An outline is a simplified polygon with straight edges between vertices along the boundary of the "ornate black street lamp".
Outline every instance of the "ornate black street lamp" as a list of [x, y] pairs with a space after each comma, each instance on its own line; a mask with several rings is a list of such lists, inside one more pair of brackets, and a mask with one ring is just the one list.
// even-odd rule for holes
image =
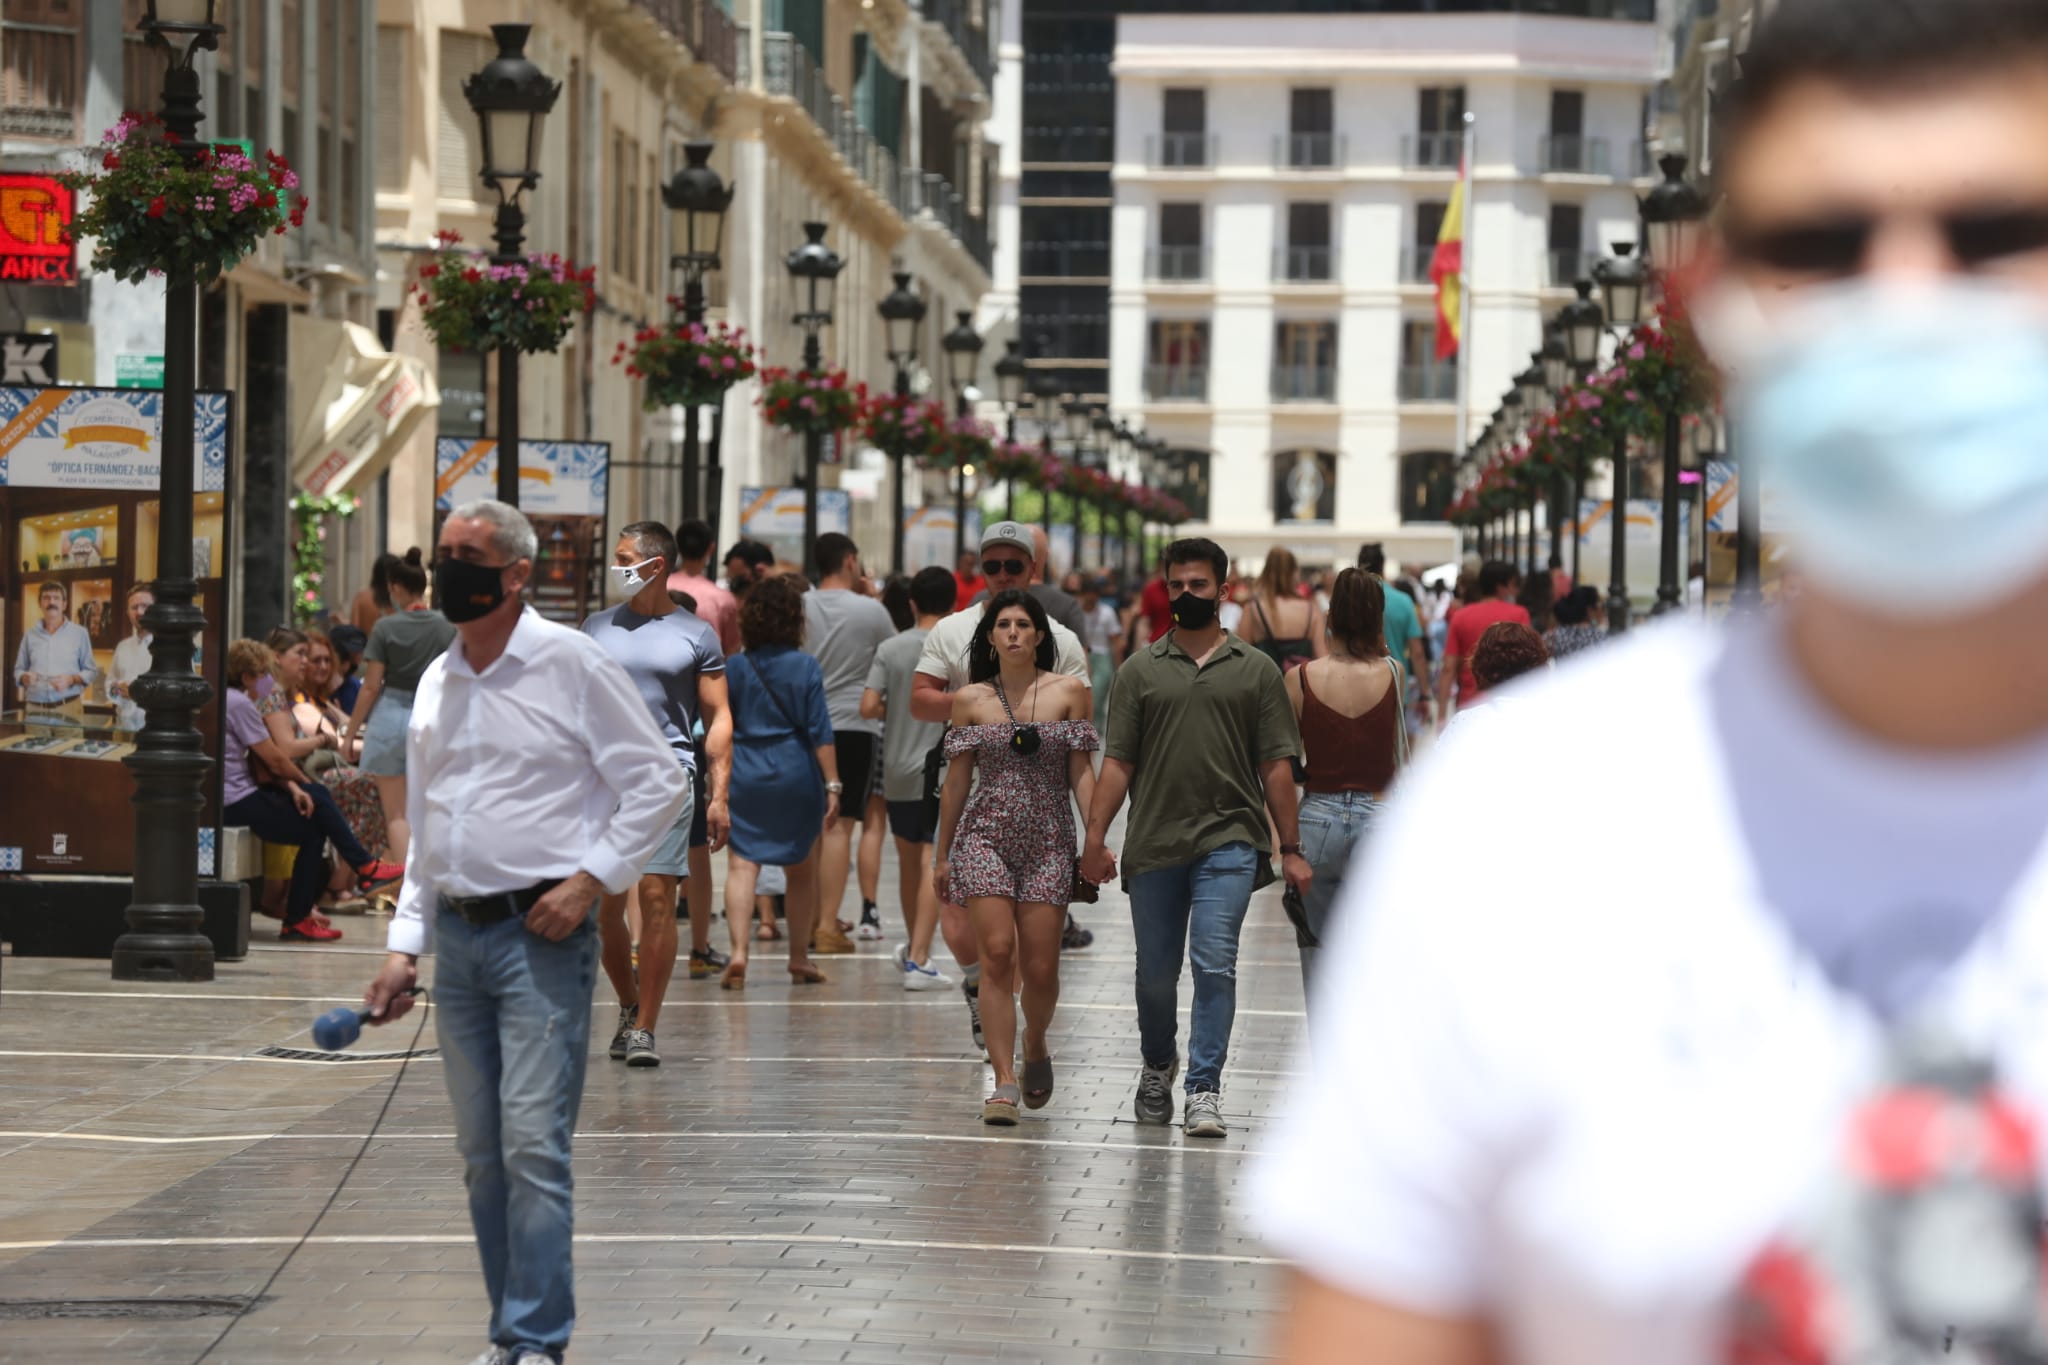
[[[1026, 389], [1029, 368], [1020, 338], [1007, 340], [1005, 354], [994, 366], [999, 401], [1005, 413], [1005, 442], [1015, 444], [1019, 409], [1032, 401]], [[1014, 520], [1015, 478], [1005, 479], [1005, 520]]]
[[[672, 216], [671, 275], [681, 288], [677, 299], [684, 324], [703, 324], [706, 312], [705, 277], [721, 267], [722, 228], [735, 191], [707, 164], [714, 144], [699, 139], [684, 145], [686, 162], [662, 188], [662, 199]], [[685, 406], [682, 511], [686, 520], [703, 516], [700, 494], [698, 408], [692, 404]], [[717, 443], [714, 438], [708, 475], [700, 492], [709, 505], [713, 539], [723, 490]], [[722, 428], [722, 404], [714, 411], [714, 431]]]
[[[1573, 377], [1573, 367], [1563, 336], [1561, 320], [1554, 320], [1546, 327], [1544, 347], [1536, 354], [1553, 406], [1569, 386]], [[1571, 468], [1558, 474], [1558, 498], [1568, 500], [1568, 522], [1572, 529], [1572, 553], [1571, 576], [1575, 588], [1579, 581], [1580, 536], [1578, 523], [1583, 499], [1583, 452], [1575, 449], [1567, 453]], [[1553, 557], [1556, 567], [1562, 567], [1560, 539], [1564, 522], [1560, 521], [1553, 534]]]
[[[1610, 634], [1626, 632], [1632, 622], [1633, 607], [1627, 584], [1626, 544], [1631, 477], [1626, 432], [1618, 428], [1612, 434], [1613, 495], [1610, 522], [1610, 578], [1607, 627]], [[1647, 267], [1634, 254], [1634, 243], [1615, 243], [1613, 256], [1604, 259], [1595, 266], [1594, 277], [1605, 301], [1602, 320], [1623, 345], [1640, 325], [1647, 281]]]
[[[1515, 377], [1515, 385], [1524, 418], [1532, 427], [1537, 420], [1550, 410], [1551, 396], [1541, 349], [1531, 353], [1531, 365]], [[1549, 537], [1548, 567], [1557, 568], [1562, 566], [1562, 521], [1560, 514], [1562, 498], [1558, 486], [1558, 476], [1554, 471], [1549, 487], [1540, 495], [1546, 506]], [[1531, 574], [1536, 572], [1536, 549], [1533, 538], [1533, 510], [1536, 494], [1532, 492], [1532, 544], [1530, 550]]]
[[[1666, 282], [1692, 266], [1709, 206], [1705, 194], [1685, 180], [1686, 157], [1667, 155], [1659, 161], [1665, 179], [1640, 203], [1651, 256], [1649, 263]], [[1659, 590], [1653, 615], [1661, 615], [1680, 608], [1684, 583], [1678, 522], [1681, 493], [1681, 415], [1675, 405], [1663, 413], [1663, 500]]]
[[[1059, 416], [1061, 393], [1057, 376], [1051, 369], [1040, 369], [1031, 377], [1030, 386], [1034, 416], [1039, 428], [1041, 450], [1046, 457], [1055, 456], [1054, 425]], [[1049, 545], [1053, 520], [1053, 490], [1048, 487], [1042, 490], [1041, 523]], [[1045, 355], [1050, 347], [1050, 339], [1042, 336], [1037, 341], [1038, 352]]]
[[[522, 197], [538, 180], [543, 123], [562, 88], [524, 55], [531, 24], [503, 23], [490, 26], [499, 54], [463, 81], [463, 95], [479, 119], [482, 136], [482, 180], [500, 196], [494, 220], [495, 262], [501, 265], [523, 263], [524, 215]], [[518, 505], [520, 433], [519, 350], [512, 346], [501, 346], [498, 353], [497, 486], [499, 500]]]
[[[978, 356], [984, 345], [983, 338], [973, 330], [971, 311], [956, 311], [956, 325], [940, 341], [947, 368], [949, 385], [955, 396], [955, 419], [967, 419], [973, 410], [970, 394], [978, 374]], [[975, 471], [963, 462], [955, 470], [956, 563], [965, 550], [967, 542], [965, 520], [968, 480]]]
[[[820, 222], [803, 223], [806, 241], [786, 256], [786, 267], [802, 304], [790, 321], [804, 332], [803, 364], [805, 373], [816, 377], [823, 369], [820, 333], [833, 322], [832, 302], [836, 281], [845, 261], [823, 242], [826, 225]], [[822, 434], [813, 428], [804, 432], [805, 492], [802, 553], [807, 566], [812, 562], [818, 533], [818, 485], [822, 455]]]
[[[880, 302], [877, 309], [884, 322], [886, 354], [894, 369], [894, 391], [899, 400], [909, 400], [912, 390], [911, 368], [918, 358], [918, 335], [929, 306], [913, 287], [910, 273], [898, 271], [892, 275], [894, 287]], [[900, 443], [891, 451], [893, 522], [891, 563], [898, 574], [907, 572], [905, 550], [905, 452]]]
[[[193, 642], [206, 623], [198, 605], [192, 549], [198, 290], [195, 280], [182, 274], [166, 278], [163, 394], [160, 410], [159, 528], [153, 604], [143, 618], [151, 639], [151, 668], [133, 684], [133, 697], [147, 717], [125, 765], [135, 779], [135, 855], [132, 900], [126, 911], [127, 930], [113, 944], [111, 970], [115, 980], [208, 981], [215, 977], [212, 942], [199, 931], [204, 915], [198, 903], [199, 822], [213, 768], [194, 720], [214, 695], [207, 681], [192, 669]], [[165, 132], [177, 135], [180, 152], [189, 156], [198, 150], [201, 81], [192, 64], [196, 50], [216, 48], [224, 27], [216, 22], [214, 0], [150, 0], [140, 27], [149, 45], [165, 49], [170, 58], [161, 96]]]

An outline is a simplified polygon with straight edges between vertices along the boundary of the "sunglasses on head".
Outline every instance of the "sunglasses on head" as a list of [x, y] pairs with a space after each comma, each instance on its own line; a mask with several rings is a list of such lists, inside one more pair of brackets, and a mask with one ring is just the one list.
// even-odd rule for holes
[[[1793, 273], [1847, 276], [1861, 271], [1883, 219], [1872, 215], [1846, 214], [1807, 221], [1772, 225], [1731, 222], [1725, 232], [1729, 253], [1740, 262]], [[1933, 217], [1957, 263], [1974, 270], [2011, 257], [2048, 250], [2048, 206], [1998, 206], [1958, 210]]]
[[1028, 561], [1016, 559], [984, 559], [982, 566], [985, 575], [993, 576], [997, 575], [1016, 576], [1024, 574], [1027, 570]]

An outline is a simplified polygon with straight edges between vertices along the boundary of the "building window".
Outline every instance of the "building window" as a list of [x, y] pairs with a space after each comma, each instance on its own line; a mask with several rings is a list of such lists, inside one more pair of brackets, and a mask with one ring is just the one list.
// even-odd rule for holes
[[1335, 399], [1337, 351], [1337, 324], [1329, 321], [1282, 321], [1276, 324], [1275, 355], [1271, 392], [1274, 402], [1331, 402]]
[[1447, 202], [1439, 200], [1419, 201], [1415, 207], [1411, 242], [1404, 252], [1401, 277], [1403, 284], [1432, 284], [1431, 270], [1448, 207]]
[[1328, 281], [1334, 278], [1334, 256], [1332, 224], [1332, 206], [1326, 202], [1298, 202], [1287, 205], [1287, 244], [1284, 250], [1281, 279], [1296, 282]]
[[1403, 323], [1401, 363], [1398, 386], [1398, 398], [1405, 403], [1453, 403], [1457, 400], [1458, 376], [1455, 357], [1442, 360], [1437, 359], [1437, 325], [1435, 319], [1409, 319]]
[[1335, 165], [1334, 101], [1332, 89], [1326, 87], [1293, 89], [1290, 93], [1290, 125], [1284, 165], [1295, 168], [1326, 168]]
[[1083, 209], [1025, 204], [1019, 208], [1020, 274], [1026, 277], [1053, 278], [1079, 277], [1106, 280], [1110, 276], [1109, 214], [1106, 209]]
[[1559, 89], [1551, 92], [1550, 124], [1548, 136], [1541, 143], [1539, 163], [1542, 172], [1605, 175], [1609, 173], [1607, 144], [1604, 140], [1585, 137], [1585, 97], [1583, 91]]
[[472, 201], [482, 198], [480, 132], [477, 120], [462, 91], [462, 80], [482, 67], [495, 52], [491, 44], [483, 36], [443, 29], [439, 36], [439, 94], [436, 186], [440, 198]]
[[411, 71], [409, 56], [411, 30], [397, 25], [380, 25], [377, 30], [376, 63], [377, 116], [376, 125], [376, 190], [401, 193], [407, 188], [406, 138], [409, 79]]
[[1461, 165], [1464, 133], [1465, 89], [1460, 87], [1424, 87], [1419, 93], [1417, 132], [1409, 142], [1408, 166], [1421, 169], [1458, 169]]
[[1146, 386], [1147, 399], [1152, 402], [1207, 401], [1209, 325], [1206, 320], [1155, 320], [1150, 324]]
[[1148, 276], [1153, 279], [1171, 282], [1192, 282], [1206, 279], [1206, 253], [1204, 248], [1202, 206], [1194, 203], [1160, 204], [1158, 218], [1158, 242]]
[[1154, 164], [1163, 168], [1198, 168], [1210, 165], [1209, 142], [1206, 124], [1206, 91], [1198, 88], [1173, 88], [1163, 91], [1162, 131], [1156, 138]]
[[1404, 523], [1444, 521], [1454, 494], [1456, 459], [1449, 451], [1408, 452], [1400, 457], [1399, 472], [1400, 516]]
[[1558, 288], [1568, 288], [1591, 269], [1584, 247], [1583, 208], [1577, 204], [1554, 203], [1550, 206], [1547, 231], [1549, 276], [1550, 286]]
[[1212, 455], [1207, 450], [1171, 449], [1164, 455], [1165, 475], [1161, 490], [1182, 504], [1188, 511], [1191, 520], [1198, 524], [1210, 521], [1210, 484]]
[[486, 371], [487, 356], [483, 353], [459, 351], [443, 348], [438, 351], [437, 374], [442, 402], [436, 412], [436, 430], [439, 435], [480, 438], [484, 435], [487, 406]]
[[1273, 514], [1275, 524], [1329, 524], [1335, 521], [1337, 472], [1337, 457], [1333, 452], [1310, 449], [1296, 449], [1274, 455], [1272, 484]]

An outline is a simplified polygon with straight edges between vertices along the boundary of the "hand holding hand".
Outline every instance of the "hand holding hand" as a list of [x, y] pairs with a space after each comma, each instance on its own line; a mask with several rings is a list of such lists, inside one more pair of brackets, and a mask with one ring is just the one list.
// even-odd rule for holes
[[530, 931], [552, 942], [558, 942], [566, 938], [580, 926], [588, 916], [591, 906], [602, 895], [602, 885], [588, 873], [579, 871], [544, 894], [528, 912], [524, 923]]
[[1083, 852], [1080, 867], [1081, 875], [1088, 881], [1099, 886], [1113, 881], [1116, 877], [1116, 861], [1114, 856], [1104, 845], [1091, 842]]
[[364, 1002], [371, 1012], [368, 1023], [377, 1026], [390, 1022], [402, 1016], [411, 1009], [415, 998], [407, 993], [417, 982], [416, 960], [404, 953], [392, 952], [383, 967], [364, 992]]

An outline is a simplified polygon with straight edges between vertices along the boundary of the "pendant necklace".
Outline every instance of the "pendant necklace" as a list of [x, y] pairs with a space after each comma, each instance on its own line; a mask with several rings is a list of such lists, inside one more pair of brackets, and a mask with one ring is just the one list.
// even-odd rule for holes
[[[1035, 723], [1019, 724], [1009, 702], [999, 675], [994, 681], [994, 690], [1013, 728], [1008, 747], [1021, 756], [1030, 756], [1038, 752], [1041, 745], [1041, 736]], [[1035, 670], [1033, 682], [1027, 690], [1027, 696], [1031, 701], [1031, 712], [1035, 718], [1035, 697], [1030, 696], [1037, 684], [1038, 676]]]

